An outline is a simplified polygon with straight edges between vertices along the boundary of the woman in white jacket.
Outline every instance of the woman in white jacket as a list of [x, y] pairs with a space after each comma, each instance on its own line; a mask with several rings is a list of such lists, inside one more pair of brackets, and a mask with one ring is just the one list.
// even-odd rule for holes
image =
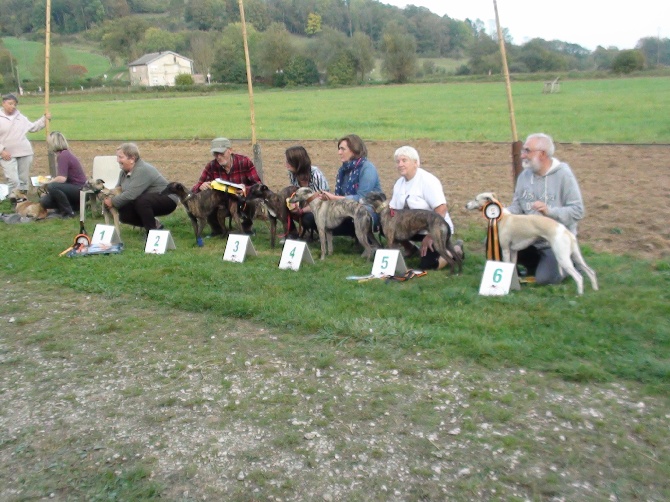
[[18, 100], [14, 94], [7, 94], [2, 96], [2, 105], [0, 109], [0, 164], [4, 170], [4, 174], [7, 179], [10, 195], [15, 188], [27, 192], [29, 185], [29, 173], [33, 159], [33, 148], [25, 135], [29, 132], [36, 132], [46, 127], [46, 120], [50, 119], [51, 115], [47, 113], [35, 122], [31, 122], [17, 110]]

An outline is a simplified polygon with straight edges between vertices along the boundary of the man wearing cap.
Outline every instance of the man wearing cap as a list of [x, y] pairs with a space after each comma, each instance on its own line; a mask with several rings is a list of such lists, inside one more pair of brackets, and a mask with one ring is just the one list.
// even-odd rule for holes
[[[193, 186], [192, 191], [197, 192], [211, 188], [211, 182], [218, 179], [244, 185], [248, 188], [261, 181], [252, 160], [245, 156], [232, 152], [232, 142], [226, 138], [215, 138], [211, 144], [211, 152], [214, 158], [205, 167], [197, 183]], [[248, 203], [243, 210], [242, 219], [243, 232], [251, 234], [252, 220], [254, 212], [254, 206]], [[223, 232], [214, 213], [207, 219], [212, 229], [212, 235], [219, 235]]]
[[51, 118], [51, 114], [47, 113], [35, 122], [31, 122], [17, 110], [18, 100], [16, 96], [10, 93], [2, 96], [2, 105], [0, 109], [0, 163], [7, 179], [10, 193], [15, 189], [27, 192], [29, 185], [29, 173], [33, 158], [33, 151], [32, 146], [26, 136], [27, 132], [36, 132], [44, 128], [47, 120]]

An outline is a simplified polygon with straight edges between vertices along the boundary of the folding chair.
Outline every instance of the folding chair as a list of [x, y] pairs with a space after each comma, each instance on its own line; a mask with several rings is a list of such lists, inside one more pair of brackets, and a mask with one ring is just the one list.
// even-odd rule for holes
[[[95, 156], [93, 163], [92, 175], [93, 179], [101, 179], [105, 181], [104, 186], [108, 189], [114, 189], [117, 185], [120, 172], [120, 168], [116, 156]], [[89, 194], [93, 194], [94, 192], [90, 190], [80, 190], [80, 221], [85, 221], [85, 211], [86, 199]]]

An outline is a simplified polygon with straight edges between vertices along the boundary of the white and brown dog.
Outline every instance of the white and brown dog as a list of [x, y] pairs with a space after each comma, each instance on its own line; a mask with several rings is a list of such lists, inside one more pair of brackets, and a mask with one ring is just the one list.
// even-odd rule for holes
[[[518, 251], [526, 248], [542, 238], [548, 242], [557, 260], [559, 267], [567, 272], [577, 283], [577, 290], [579, 295], [583, 294], [583, 278], [576, 268], [575, 264], [587, 275], [594, 290], [598, 290], [596, 274], [586, 263], [582, 257], [576, 237], [562, 224], [548, 217], [540, 215], [513, 215], [504, 207], [497, 224], [499, 240], [503, 256], [503, 261], [516, 263]], [[493, 192], [485, 192], [476, 196], [474, 200], [468, 202], [465, 207], [469, 210], [482, 209], [490, 203], [496, 203], [502, 206]]]

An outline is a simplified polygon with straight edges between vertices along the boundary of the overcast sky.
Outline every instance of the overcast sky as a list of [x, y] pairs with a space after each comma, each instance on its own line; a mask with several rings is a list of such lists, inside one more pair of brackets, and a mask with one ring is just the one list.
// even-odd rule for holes
[[[542, 2], [527, 0], [496, 0], [501, 27], [508, 28], [515, 45], [520, 45], [533, 38], [542, 38], [546, 40], [559, 40], [580, 45], [592, 51], [599, 45], [606, 47], [615, 46], [621, 49], [633, 49], [640, 38], [653, 37], [670, 38], [670, 0], [637, 0], [626, 5], [622, 2], [597, 0], [561, 0], [553, 2]], [[403, 7], [410, 5], [422, 6], [441, 16], [445, 14], [454, 19], [461, 20], [468, 18], [472, 20], [481, 19], [489, 32], [495, 32], [495, 12], [492, 0], [379, 0], [383, 3]]]

